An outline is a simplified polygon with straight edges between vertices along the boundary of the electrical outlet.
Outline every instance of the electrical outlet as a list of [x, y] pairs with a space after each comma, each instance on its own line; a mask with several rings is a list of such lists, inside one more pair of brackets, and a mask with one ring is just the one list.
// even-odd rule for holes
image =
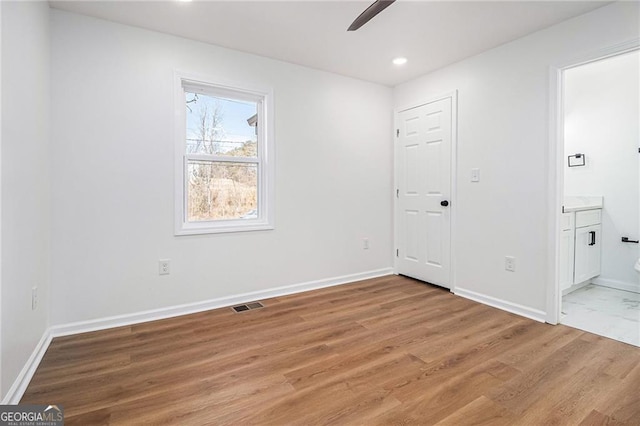
[[512, 272], [515, 272], [515, 257], [510, 256], [506, 256], [505, 259], [505, 270]]
[[37, 308], [38, 304], [38, 289], [37, 287], [33, 287], [32, 290], [32, 301], [31, 299], [32, 305], [32, 310], [34, 310]]
[[370, 247], [369, 243], [369, 239], [367, 238], [363, 238], [362, 241], [362, 247], [364, 250], [368, 250]]
[[169, 275], [170, 273], [170, 260], [168, 259], [162, 259], [160, 260], [159, 261], [159, 275]]

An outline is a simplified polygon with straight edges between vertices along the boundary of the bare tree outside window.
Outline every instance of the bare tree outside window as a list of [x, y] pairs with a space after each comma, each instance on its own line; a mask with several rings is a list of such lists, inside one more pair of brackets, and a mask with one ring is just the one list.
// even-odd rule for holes
[[[255, 128], [257, 121], [257, 104], [253, 102], [217, 97], [195, 93], [186, 92], [186, 154], [193, 154], [199, 158], [195, 159], [191, 156], [187, 163], [187, 221], [205, 221], [247, 219], [257, 218], [258, 202], [258, 179], [257, 138]], [[229, 159], [229, 157], [237, 158], [237, 162]]]

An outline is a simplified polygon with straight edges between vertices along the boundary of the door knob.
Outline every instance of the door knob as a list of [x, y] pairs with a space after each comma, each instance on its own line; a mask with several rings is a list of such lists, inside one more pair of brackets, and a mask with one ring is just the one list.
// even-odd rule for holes
[[446, 200], [444, 200], [440, 202], [440, 205], [444, 207], [447, 207], [449, 204], [450, 203]]

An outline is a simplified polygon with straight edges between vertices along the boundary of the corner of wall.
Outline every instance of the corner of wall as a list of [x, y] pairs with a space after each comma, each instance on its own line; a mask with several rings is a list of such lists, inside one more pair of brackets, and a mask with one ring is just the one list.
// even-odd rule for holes
[[[49, 165], [50, 161], [50, 49], [49, 6], [46, 1], [32, 2], [0, 2], [0, 87], [0, 309], [0, 400], [14, 402], [16, 393], [24, 383], [24, 379], [35, 371], [38, 357], [46, 350], [50, 317], [49, 295], [51, 282], [50, 267], [51, 256], [50, 237], [51, 226]], [[38, 309], [31, 309], [32, 287], [38, 287]], [[31, 159], [25, 166], [25, 158]], [[31, 114], [23, 113], [28, 108]]]

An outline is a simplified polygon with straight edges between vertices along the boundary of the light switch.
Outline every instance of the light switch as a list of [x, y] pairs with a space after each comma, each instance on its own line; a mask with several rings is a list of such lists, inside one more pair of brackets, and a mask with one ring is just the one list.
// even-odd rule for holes
[[479, 168], [474, 168], [472, 169], [471, 170], [471, 182], [479, 182], [480, 180], [480, 172]]

